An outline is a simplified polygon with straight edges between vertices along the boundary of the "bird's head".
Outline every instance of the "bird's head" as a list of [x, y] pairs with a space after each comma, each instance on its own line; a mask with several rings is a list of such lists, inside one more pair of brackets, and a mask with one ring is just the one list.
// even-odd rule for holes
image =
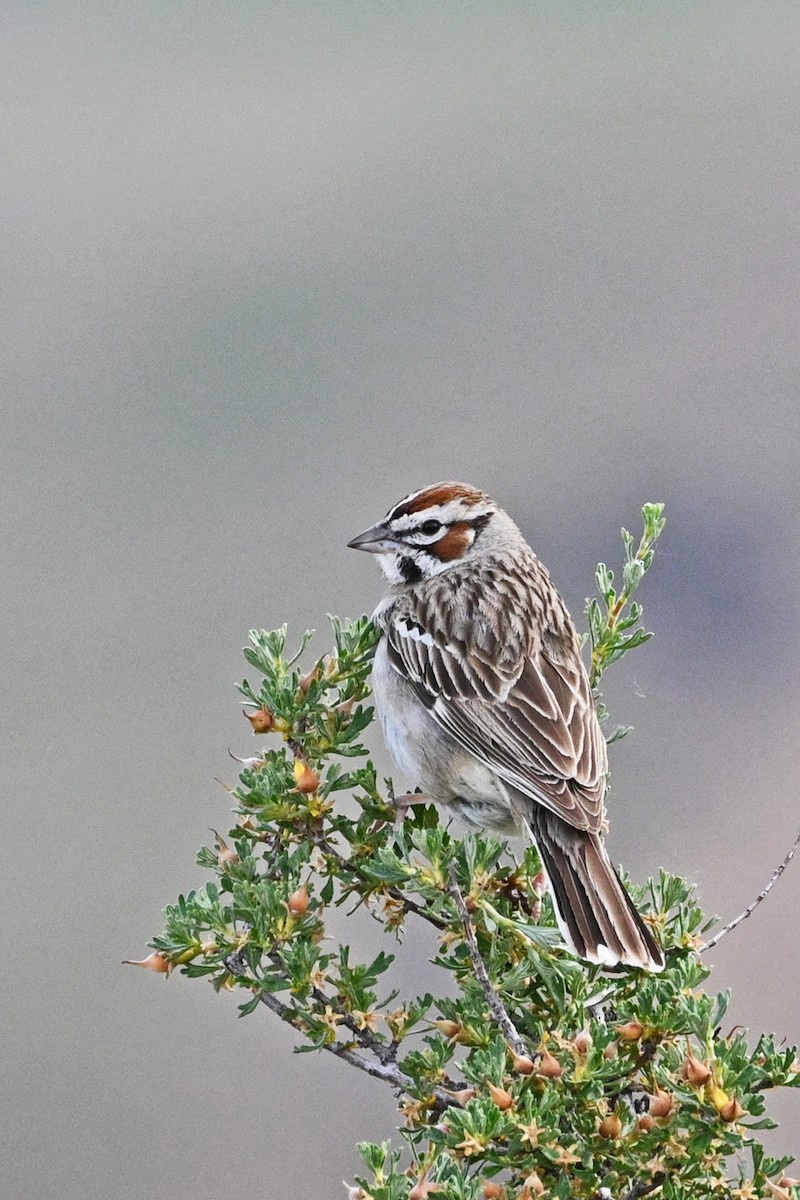
[[350, 541], [347, 546], [377, 555], [383, 572], [393, 585], [416, 584], [458, 564], [497, 548], [514, 526], [505, 513], [483, 492], [467, 484], [455, 482], [441, 482], [412, 493], [394, 505], [382, 520]]

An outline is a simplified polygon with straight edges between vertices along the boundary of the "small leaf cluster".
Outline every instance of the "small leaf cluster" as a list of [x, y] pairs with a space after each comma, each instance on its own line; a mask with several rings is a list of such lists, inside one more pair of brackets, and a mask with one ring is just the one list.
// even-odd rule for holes
[[[161, 963], [239, 997], [242, 1017], [267, 1008], [298, 1031], [298, 1050], [328, 1052], [390, 1086], [398, 1095], [402, 1145], [361, 1145], [365, 1171], [350, 1188], [351, 1200], [531, 1200], [536, 1197], [631, 1200], [651, 1193], [672, 1200], [800, 1196], [782, 1173], [791, 1161], [769, 1158], [755, 1135], [772, 1124], [764, 1110], [769, 1090], [800, 1085], [797, 1054], [766, 1034], [752, 1041], [742, 1030], [723, 1030], [728, 997], [703, 990], [709, 972], [699, 952], [705, 921], [688, 884], [666, 873], [631, 893], [665, 951], [666, 969], [656, 976], [629, 969], [610, 973], [578, 960], [563, 947], [535, 847], [513, 856], [504, 840], [480, 834], [458, 838], [432, 806], [422, 803], [400, 824], [361, 739], [373, 716], [367, 684], [376, 631], [366, 618], [333, 624], [333, 649], [302, 670], [311, 635], [288, 655], [285, 630], [252, 632], [245, 656], [260, 678], [240, 685], [248, 719], [264, 750], [242, 760], [239, 780], [230, 788], [235, 822], [197, 857], [210, 879], [165, 909], [164, 930], [151, 943]], [[366, 910], [395, 941], [412, 921], [426, 925], [436, 946], [433, 961], [442, 978], [436, 994], [408, 995], [388, 949], [363, 960], [353, 945], [336, 945], [328, 935], [330, 913], [338, 906]], [[591, 640], [601, 666], [631, 648], [632, 626], [619, 616], [652, 559], [652, 547], [663, 524], [660, 505], [645, 507], [645, 535], [635, 552], [631, 540], [619, 597], [605, 574], [606, 623]]]
[[[622, 587], [618, 590], [613, 571], [603, 561], [597, 564], [595, 579], [600, 598], [588, 597], [584, 609], [588, 627], [591, 652], [590, 669], [590, 683], [595, 692], [605, 671], [628, 652], [641, 646], [654, 635], [642, 625], [643, 610], [641, 604], [631, 599], [653, 564], [656, 544], [665, 527], [664, 504], [648, 503], [642, 507], [643, 531], [637, 547], [633, 535], [623, 526], [621, 533], [625, 555], [622, 571]], [[630, 727], [617, 727], [608, 739], [610, 743], [630, 733]], [[598, 715], [604, 721], [608, 713], [603, 703], [598, 701]]]

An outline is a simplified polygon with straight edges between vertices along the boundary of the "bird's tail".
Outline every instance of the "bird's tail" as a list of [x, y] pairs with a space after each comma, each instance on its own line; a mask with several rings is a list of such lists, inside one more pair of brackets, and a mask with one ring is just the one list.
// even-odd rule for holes
[[559, 927], [566, 940], [578, 956], [591, 962], [611, 966], [622, 964], [656, 972], [664, 967], [663, 953], [624, 888], [597, 834], [576, 829], [541, 805], [536, 805], [533, 814], [527, 815], [527, 823], [540, 855], [550, 886]]

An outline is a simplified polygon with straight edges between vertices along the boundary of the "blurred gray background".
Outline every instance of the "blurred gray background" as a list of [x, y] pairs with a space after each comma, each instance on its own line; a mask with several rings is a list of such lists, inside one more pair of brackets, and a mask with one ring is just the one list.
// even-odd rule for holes
[[[253, 752], [233, 686], [249, 626], [318, 627], [325, 645], [325, 614], [370, 612], [382, 589], [373, 563], [344, 544], [410, 489], [450, 476], [481, 484], [514, 513], [578, 615], [598, 557], [618, 561], [620, 523], [637, 529], [643, 500], [665, 500], [670, 524], [642, 600], [657, 638], [608, 680], [612, 716], [637, 728], [613, 753], [612, 852], [638, 879], [662, 865], [696, 880], [705, 909], [731, 917], [756, 895], [798, 830], [798, 504], [800, 11], [795, 3], [193, 3], [138, 3], [8, 4], [3, 12], [2, 63], [2, 383], [4, 943], [1, 1196], [19, 1198], [341, 1197], [356, 1168], [355, 1140], [390, 1136], [395, 1108], [388, 1090], [326, 1057], [290, 1055], [293, 1038], [267, 1013], [237, 1022], [233, 997], [121, 967], [160, 927], [160, 907], [202, 879], [193, 855], [226, 820], [228, 798], [214, 777], [236, 778], [226, 751]], [[730, 1020], [798, 1040], [800, 870], [794, 865], [759, 912], [715, 951], [713, 985], [735, 988]], [[436, 982], [427, 941], [408, 942], [401, 958], [409, 989]], [[800, 1152], [800, 1103], [792, 1094], [771, 1106], [784, 1123], [772, 1146]], [[373, 948], [376, 929], [358, 926], [358, 945]]]

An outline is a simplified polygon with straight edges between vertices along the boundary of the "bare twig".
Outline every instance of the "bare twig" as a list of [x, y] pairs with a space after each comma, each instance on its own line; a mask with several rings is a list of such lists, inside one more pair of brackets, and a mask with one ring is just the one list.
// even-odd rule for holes
[[528, 1050], [489, 978], [488, 972], [480, 951], [473, 925], [456, 877], [455, 865], [451, 863], [450, 874], [449, 891], [455, 902], [463, 923], [466, 942], [477, 978], [481, 986], [490, 1009], [507, 1042], [518, 1055], [526, 1055]]
[[[384, 1061], [375, 1061], [360, 1054], [344, 1043], [332, 1042], [321, 1047], [342, 1060], [373, 1077], [383, 1080], [399, 1090], [410, 1093], [414, 1090], [414, 1082], [409, 1076], [405, 1075], [395, 1063]], [[281, 1020], [297, 1029], [302, 1020], [302, 1015], [293, 1011], [290, 1006], [281, 1001], [274, 993], [264, 992], [259, 997], [260, 1001], [279, 1016]], [[433, 1087], [433, 1093], [441, 1108], [457, 1106], [458, 1102], [441, 1087]]]
[[793, 844], [782, 861], [773, 873], [769, 881], [751, 904], [733, 920], [726, 925], [712, 938], [706, 942], [700, 949], [701, 954], [718, 944], [721, 939], [734, 929], [743, 921], [749, 917], [770, 892], [794, 856], [800, 844], [800, 834], [799, 832]]

